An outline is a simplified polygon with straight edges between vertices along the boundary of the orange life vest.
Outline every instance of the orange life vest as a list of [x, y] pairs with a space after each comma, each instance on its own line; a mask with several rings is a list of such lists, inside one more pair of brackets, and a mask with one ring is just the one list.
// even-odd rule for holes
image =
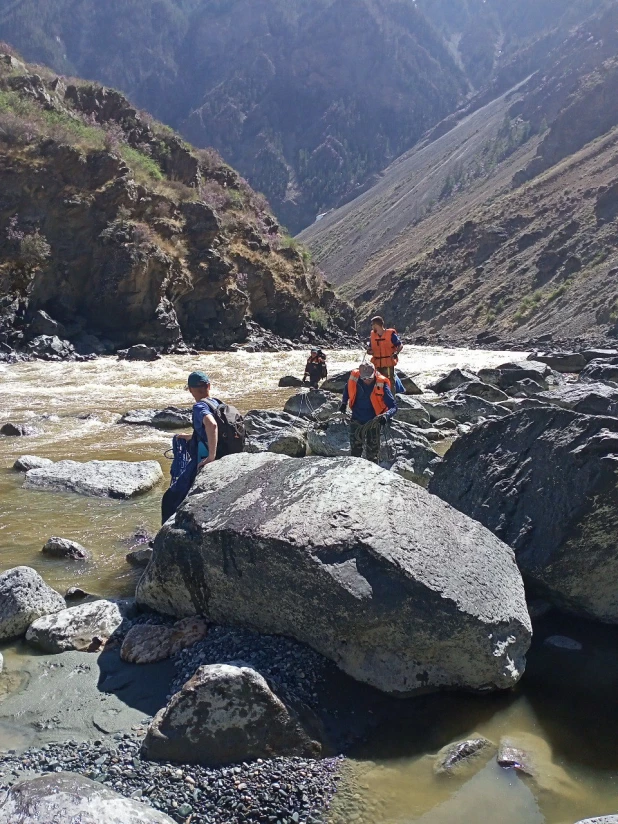
[[[376, 415], [382, 415], [388, 411], [388, 407], [384, 399], [384, 393], [385, 387], [390, 387], [390, 380], [376, 371], [375, 380], [375, 384], [371, 396], [371, 402]], [[356, 401], [357, 389], [357, 385], [360, 378], [360, 373], [358, 369], [352, 371], [348, 383], [348, 389], [349, 405], [351, 409]]]
[[396, 329], [386, 329], [380, 336], [372, 330], [370, 342], [372, 353], [372, 362], [377, 369], [390, 367], [394, 367], [397, 363], [396, 351], [397, 347], [392, 344], [392, 335], [396, 333]]

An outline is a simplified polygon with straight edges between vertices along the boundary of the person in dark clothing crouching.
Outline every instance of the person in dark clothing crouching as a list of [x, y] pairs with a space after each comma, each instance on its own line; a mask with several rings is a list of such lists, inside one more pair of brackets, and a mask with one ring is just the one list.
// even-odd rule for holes
[[303, 379], [303, 383], [309, 380], [310, 387], [317, 389], [319, 386], [319, 382], [327, 377], [326, 356], [322, 350], [316, 348], [312, 348], [306, 364], [305, 371]]
[[345, 413], [349, 404], [351, 411], [351, 418], [349, 431], [351, 452], [352, 457], [362, 457], [364, 448], [367, 460], [377, 463], [379, 458], [381, 431], [398, 409], [388, 379], [378, 372], [372, 364], [364, 363], [357, 369], [352, 371], [347, 385], [344, 391], [340, 412]]

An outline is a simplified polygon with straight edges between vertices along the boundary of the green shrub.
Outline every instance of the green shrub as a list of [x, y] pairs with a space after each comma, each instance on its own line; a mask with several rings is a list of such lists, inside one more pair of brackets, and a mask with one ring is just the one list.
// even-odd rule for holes
[[120, 147], [120, 153], [122, 157], [132, 170], [137, 177], [144, 176], [156, 181], [162, 181], [164, 177], [160, 167], [156, 161], [151, 157], [125, 144]]
[[324, 332], [328, 329], [329, 323], [329, 317], [326, 311], [320, 307], [314, 307], [309, 312], [309, 317], [319, 331]]

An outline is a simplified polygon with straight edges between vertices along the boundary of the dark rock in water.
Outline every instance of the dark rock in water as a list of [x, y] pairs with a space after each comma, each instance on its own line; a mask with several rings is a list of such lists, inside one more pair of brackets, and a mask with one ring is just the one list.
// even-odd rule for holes
[[22, 472], [26, 472], [32, 469], [40, 468], [51, 465], [54, 462], [49, 459], [30, 455], [23, 455], [14, 462], [13, 469]]
[[400, 380], [404, 388], [406, 396], [407, 395], [415, 396], [424, 394], [422, 389], [417, 385], [413, 379], [404, 372], [396, 368], [396, 373]]
[[480, 369], [477, 377], [483, 382], [492, 384], [505, 391], [514, 384], [525, 379], [534, 380], [544, 388], [550, 388], [547, 379], [551, 374], [551, 369], [545, 364], [534, 361], [508, 362], [495, 368]]
[[91, 461], [83, 463], [72, 461], [59, 461], [43, 468], [30, 470], [26, 474], [24, 488], [60, 492], [73, 492], [78, 494], [119, 499], [127, 499], [149, 491], [162, 480], [163, 474], [159, 463], [155, 461]]
[[337, 400], [341, 403], [341, 398], [337, 398], [332, 392], [328, 392], [321, 389], [317, 390], [309, 389], [308, 391], [304, 391], [290, 397], [284, 406], [284, 412], [298, 417], [311, 419], [314, 418], [317, 411], [323, 405]]
[[28, 333], [33, 337], [42, 336], [56, 336], [59, 338], [64, 338], [66, 334], [64, 326], [50, 317], [45, 311], [40, 310], [35, 313], [33, 318], [29, 325]]
[[[309, 458], [298, 461], [280, 455], [230, 455], [199, 474], [191, 494], [171, 522], [157, 534], [153, 558], [137, 586], [138, 604], [175, 616], [199, 614], [211, 621], [251, 627], [260, 632], [290, 636], [316, 649], [358, 680], [399, 696], [433, 688], [501, 689], [514, 685], [522, 674], [531, 631], [521, 579], [511, 551], [491, 533], [415, 485], [362, 460]], [[367, 504], [367, 489], [371, 490], [371, 505]]]
[[540, 354], [531, 355], [529, 359], [546, 364], [555, 371], [561, 373], [578, 373], [582, 371], [586, 365], [587, 361], [583, 354], [575, 352], [558, 352], [560, 353]]
[[93, 597], [92, 595], [79, 587], [75, 586], [69, 588], [66, 592], [64, 597], [66, 601], [78, 601]]
[[447, 417], [460, 423], [468, 423], [474, 421], [480, 417], [485, 418], [503, 417], [509, 414], [509, 411], [496, 404], [487, 401], [482, 398], [457, 391], [449, 397], [434, 402], [426, 401], [421, 402], [433, 423]]
[[554, 388], [537, 396], [537, 400], [544, 403], [584, 414], [606, 416], [604, 415], [618, 416], [618, 390], [601, 383], [583, 383], [568, 384]]
[[457, 776], [470, 773], [484, 765], [497, 751], [496, 745], [484, 736], [474, 735], [468, 739], [447, 745], [438, 752], [434, 766], [434, 773], [438, 775]]
[[133, 361], [153, 361], [157, 360], [161, 357], [155, 348], [142, 344], [137, 344], [125, 350], [119, 350], [117, 354], [119, 359]]
[[47, 585], [36, 571], [28, 567], [22, 566], [8, 570], [0, 575], [0, 641], [19, 637], [24, 634], [32, 622], [43, 616], [60, 611], [65, 608], [65, 602], [61, 595]]
[[127, 562], [133, 566], [140, 567], [146, 567], [152, 557], [153, 551], [152, 547], [142, 547], [131, 550], [127, 553], [126, 558]]
[[543, 407], [518, 412], [500, 421], [488, 422], [457, 441], [437, 468], [429, 487], [430, 491], [486, 526], [515, 549], [518, 564], [523, 573], [556, 606], [609, 623], [618, 623], [618, 421], [612, 418], [591, 417], [551, 407]]
[[71, 340], [77, 354], [84, 356], [93, 355], [104, 355], [113, 352], [113, 346], [111, 343], [102, 341], [94, 335], [87, 333], [81, 333]]
[[453, 369], [449, 373], [427, 387], [438, 394], [442, 394], [457, 388], [464, 384], [477, 381], [477, 377], [474, 373], [463, 371], [459, 369]]
[[536, 397], [545, 391], [546, 384], [542, 385], [535, 380], [529, 378], [525, 378], [515, 382], [510, 386], [507, 389], [508, 396], [515, 397], [525, 397], [532, 398]]
[[244, 450], [249, 453], [264, 452], [268, 451], [277, 454], [283, 454], [292, 457], [305, 457], [307, 450], [307, 441], [305, 431], [300, 428], [303, 424], [298, 417], [285, 413], [281, 413], [258, 410], [254, 410], [247, 413], [245, 421], [247, 436]]
[[186, 428], [192, 426], [191, 409], [183, 409], [175, 407], [169, 407], [155, 413], [151, 420], [151, 425], [160, 429], [167, 429]]
[[577, 652], [583, 650], [583, 645], [574, 639], [563, 636], [554, 635], [556, 636], [550, 636], [544, 639], [543, 644], [552, 647], [573, 652]]
[[509, 397], [505, 392], [490, 384], [475, 380], [469, 383], [464, 383], [458, 387], [458, 392], [464, 395], [477, 397], [489, 402], [494, 403], [506, 401]]
[[26, 350], [35, 357], [43, 360], [58, 361], [75, 359], [75, 351], [73, 346], [68, 341], [60, 339], [57, 335], [40, 335], [32, 340], [27, 346]]
[[534, 769], [529, 760], [528, 754], [508, 738], [501, 739], [497, 755], [497, 763], [502, 767], [506, 769], [514, 769], [526, 775], [530, 776], [534, 776]]
[[618, 358], [618, 350], [614, 349], [589, 349], [582, 352], [583, 355], [587, 362], [595, 360], [609, 360], [613, 358]]
[[43, 553], [52, 557], [76, 560], [89, 560], [91, 556], [89, 552], [83, 546], [76, 542], [59, 537], [51, 537], [45, 544], [42, 549]]
[[346, 371], [329, 377], [321, 384], [320, 389], [325, 392], [335, 393], [341, 395], [348, 383], [350, 375], [350, 371]]
[[262, 676], [251, 668], [231, 663], [203, 666], [155, 717], [148, 731], [142, 750], [148, 758], [185, 763], [198, 763], [213, 766], [238, 763], [281, 755], [314, 757], [320, 753], [321, 747], [304, 728], [299, 718], [276, 696]]
[[282, 388], [298, 388], [303, 385], [303, 381], [295, 376], [283, 376], [279, 381], [278, 386]]
[[430, 417], [421, 402], [412, 397], [404, 396], [397, 397], [397, 411], [394, 417], [399, 421], [411, 424], [418, 424], [425, 421], [429, 422]]
[[600, 360], [594, 360], [588, 363], [579, 376], [579, 380], [583, 382], [595, 383], [596, 382], [614, 384], [618, 384], [618, 358], [615, 358], [610, 361]]
[[74, 773], [63, 772], [41, 776], [21, 782], [10, 788], [4, 800], [0, 802], [0, 816], [5, 824], [67, 824], [72, 821], [81, 824], [174, 824], [173, 819], [136, 800], [124, 797], [96, 782]]
[[29, 436], [34, 434], [34, 430], [33, 428], [23, 424], [14, 424], [9, 422], [0, 427], [0, 434], [9, 437]]

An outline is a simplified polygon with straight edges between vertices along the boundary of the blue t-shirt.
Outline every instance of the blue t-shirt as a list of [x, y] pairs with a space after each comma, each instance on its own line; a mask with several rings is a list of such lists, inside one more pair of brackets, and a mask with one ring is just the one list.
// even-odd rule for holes
[[[355, 402], [352, 408], [352, 419], [363, 424], [367, 423], [375, 418], [376, 414], [371, 401], [371, 396], [375, 386], [375, 380], [368, 385], [360, 379], [357, 384], [357, 390]], [[395, 399], [389, 387], [385, 385], [384, 392], [384, 400], [388, 410], [387, 416], [390, 417], [395, 414], [397, 408]], [[347, 387], [346, 385], [343, 395], [343, 402], [348, 404], [349, 396]]]
[[219, 405], [219, 401], [211, 398], [207, 400], [198, 401], [193, 407], [192, 414], [192, 420], [193, 428], [197, 435], [198, 441], [198, 462], [203, 460], [209, 457], [208, 439], [203, 422], [204, 416], [213, 414], [213, 405], [216, 409]]

